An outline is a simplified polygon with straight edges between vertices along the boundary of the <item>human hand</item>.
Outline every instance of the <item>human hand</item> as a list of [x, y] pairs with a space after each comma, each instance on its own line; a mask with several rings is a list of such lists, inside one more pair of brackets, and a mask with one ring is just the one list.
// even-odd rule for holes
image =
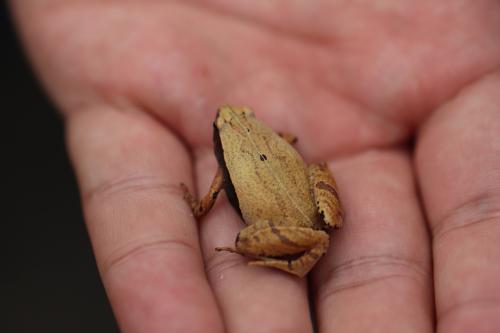
[[[42, 80], [62, 112], [67, 126], [67, 142], [81, 189], [85, 217], [101, 275], [120, 327], [125, 332], [312, 331], [311, 308], [320, 332], [394, 331], [429, 332], [437, 328], [442, 332], [491, 332], [500, 330], [500, 249], [499, 240], [500, 90], [500, 4], [495, 1], [398, 2], [355, 3], [282, 1], [264, 2], [226, 1], [144, 2], [36, 1], [11, 2], [28, 51]], [[213, 252], [213, 247], [232, 245], [241, 223], [225, 200], [220, 200], [198, 228], [177, 186], [181, 180], [205, 192], [216, 166], [211, 143], [211, 123], [218, 104], [251, 105], [259, 118], [276, 129], [298, 135], [298, 148], [308, 161], [327, 161], [335, 174], [346, 216], [343, 230], [333, 232], [330, 250], [310, 275], [310, 283], [274, 270], [248, 267], [240, 256]]]

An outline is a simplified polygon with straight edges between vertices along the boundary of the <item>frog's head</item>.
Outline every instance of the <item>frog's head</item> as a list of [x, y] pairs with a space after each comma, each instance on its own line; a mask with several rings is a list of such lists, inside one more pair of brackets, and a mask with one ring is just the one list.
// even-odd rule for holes
[[229, 123], [234, 120], [237, 119], [245, 121], [246, 119], [255, 117], [253, 112], [250, 108], [246, 107], [236, 107], [229, 105], [222, 105], [218, 110], [216, 118], [214, 123], [216, 127], [220, 129], [225, 123]]

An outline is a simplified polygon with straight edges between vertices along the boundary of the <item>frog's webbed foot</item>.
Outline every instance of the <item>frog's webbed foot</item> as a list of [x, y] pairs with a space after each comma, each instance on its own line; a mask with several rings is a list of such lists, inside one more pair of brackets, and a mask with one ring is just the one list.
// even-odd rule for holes
[[219, 166], [218, 168], [208, 192], [204, 197], [199, 200], [192, 194], [189, 191], [188, 187], [183, 183], [179, 184], [184, 193], [184, 199], [190, 206], [192, 211], [195, 218], [198, 218], [206, 214], [212, 207], [219, 193], [223, 187], [223, 175], [222, 170]]
[[222, 250], [240, 254], [255, 260], [249, 262], [249, 265], [258, 266], [273, 267], [301, 277], [305, 276], [326, 251], [329, 244], [329, 237], [326, 232], [305, 227], [293, 226], [284, 226], [276, 225], [268, 221], [260, 221], [243, 229], [238, 235], [235, 248], [216, 248], [220, 251]]
[[317, 208], [325, 224], [331, 227], [341, 227], [343, 219], [343, 214], [340, 203], [335, 181], [326, 164], [311, 164], [309, 167], [309, 181]]

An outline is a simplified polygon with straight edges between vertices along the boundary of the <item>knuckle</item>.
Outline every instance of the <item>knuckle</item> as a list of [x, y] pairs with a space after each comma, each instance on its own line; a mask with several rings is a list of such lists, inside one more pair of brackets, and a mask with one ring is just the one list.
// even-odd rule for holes
[[236, 269], [247, 266], [247, 260], [242, 256], [238, 254], [232, 253], [223, 253], [214, 251], [211, 255], [206, 258], [205, 263], [205, 269], [208, 276], [215, 277], [220, 277], [229, 272]]
[[500, 189], [492, 192], [486, 192], [472, 198], [456, 208], [432, 225], [432, 233], [434, 240], [438, 240], [455, 231], [467, 229], [479, 226], [488, 226], [500, 223]]
[[165, 182], [157, 177], [146, 175], [128, 175], [123, 177], [108, 180], [102, 182], [95, 186], [85, 190], [82, 193], [83, 201], [90, 202], [99, 201], [111, 197], [115, 197], [123, 195], [129, 195], [150, 194], [161, 191], [162, 195], [168, 194], [177, 196], [180, 198], [183, 194], [182, 187], [177, 184]]
[[493, 321], [498, 319], [498, 313], [500, 313], [500, 298], [490, 297], [482, 297], [459, 302], [451, 305], [445, 309], [437, 312], [437, 316], [438, 328], [442, 328], [446, 327], [450, 332], [470, 332], [477, 331], [478, 327], [484, 326], [486, 325], [491, 327]]
[[355, 289], [373, 284], [381, 281], [388, 280], [404, 279], [423, 285], [428, 283], [431, 275], [429, 265], [423, 262], [404, 257], [383, 254], [383, 255], [364, 256], [345, 261], [337, 265], [332, 266], [329, 271], [325, 274], [325, 279], [318, 294], [322, 302], [329, 298], [333, 295], [341, 292]]
[[101, 270], [104, 274], [108, 273], [113, 269], [119, 266], [143, 261], [146, 258], [155, 256], [159, 254], [169, 252], [179, 256], [181, 251], [190, 256], [199, 256], [199, 251], [194, 244], [189, 243], [187, 240], [178, 239], [156, 238], [140, 239], [128, 242], [127, 244], [113, 251], [102, 261]]

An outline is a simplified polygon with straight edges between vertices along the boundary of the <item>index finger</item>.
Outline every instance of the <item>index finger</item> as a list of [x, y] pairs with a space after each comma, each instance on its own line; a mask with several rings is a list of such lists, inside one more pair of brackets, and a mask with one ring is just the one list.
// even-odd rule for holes
[[116, 317], [123, 332], [163, 332], [167, 331], [200, 332], [222, 332], [223, 326], [216, 303], [205, 277], [196, 228], [178, 187], [179, 181], [189, 179], [189, 161], [186, 152], [179, 141], [161, 125], [144, 113], [118, 111], [106, 106], [68, 114], [68, 144], [80, 187], [85, 217], [100, 273]]

